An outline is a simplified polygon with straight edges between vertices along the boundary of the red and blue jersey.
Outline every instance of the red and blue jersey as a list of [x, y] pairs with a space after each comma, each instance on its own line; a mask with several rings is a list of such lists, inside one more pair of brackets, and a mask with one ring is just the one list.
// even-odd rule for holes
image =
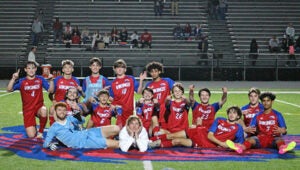
[[260, 103], [255, 107], [251, 107], [251, 105], [249, 104], [246, 105], [241, 108], [242, 111], [247, 110], [248, 110], [248, 113], [247, 114], [243, 114], [244, 119], [243, 120], [245, 124], [248, 127], [249, 126], [252, 119], [255, 115], [264, 110], [264, 106]]
[[202, 120], [202, 126], [205, 127], [209, 128], [212, 124], [214, 122], [215, 116], [217, 112], [220, 108], [219, 103], [217, 102], [212, 104], [204, 105], [200, 103], [196, 102], [195, 103], [192, 108], [193, 117], [192, 122], [192, 124], [196, 124], [197, 118], [201, 118]]
[[142, 103], [137, 103], [137, 108], [140, 107], [141, 109], [141, 114], [140, 112], [139, 114], [137, 110], [137, 115], [142, 120], [143, 124], [143, 125], [146, 129], [148, 132], [152, 122], [152, 117], [155, 116], [159, 117], [159, 106], [160, 108], [159, 104], [155, 104], [152, 102], [150, 103], [146, 103], [148, 104]]
[[164, 118], [166, 119], [167, 125], [167, 130], [171, 132], [172, 133], [177, 132], [183, 130], [187, 130], [189, 125], [188, 122], [188, 109], [186, 101], [182, 101], [178, 102], [174, 101], [168, 101], [170, 102], [166, 103], [166, 113]]
[[273, 131], [274, 127], [277, 126], [281, 128], [287, 128], [285, 122], [285, 121], [281, 113], [275, 110], [272, 110], [271, 112], [267, 114], [263, 111], [255, 115], [250, 124], [251, 127], [256, 127], [257, 129], [258, 136], [260, 135], [271, 136], [269, 137], [281, 136], [281, 134], [274, 134]]
[[56, 101], [60, 101], [64, 100], [65, 95], [67, 90], [71, 87], [75, 87], [76, 88], [78, 87], [80, 83], [78, 79], [77, 78], [72, 76], [72, 78], [70, 79], [66, 79], [62, 76], [59, 76], [54, 79], [54, 95], [55, 93], [54, 100]]
[[154, 94], [153, 98], [155, 98], [157, 99], [159, 104], [160, 104], [160, 109], [159, 122], [164, 122], [164, 116], [163, 116], [165, 112], [165, 101], [167, 97], [167, 96], [171, 95], [171, 90], [175, 82], [172, 79], [168, 78], [161, 78], [160, 80], [156, 82], [157, 81], [152, 81], [147, 83], [145, 87], [151, 88], [153, 90]]
[[35, 78], [31, 80], [26, 78], [22, 78], [17, 82], [14, 84], [13, 89], [14, 90], [20, 90], [22, 100], [23, 112], [27, 112], [27, 111], [35, 109], [37, 106], [41, 106], [40, 107], [44, 105], [43, 91], [43, 87], [46, 90], [48, 90], [49, 86], [48, 82], [41, 76], [36, 76]]
[[91, 116], [91, 120], [93, 121], [94, 125], [94, 127], [99, 127], [109, 125], [111, 125], [111, 119], [113, 115], [112, 110], [111, 112], [110, 107], [111, 106], [107, 105], [104, 107], [102, 107], [98, 104], [93, 103], [92, 106], [93, 112]]
[[126, 121], [129, 116], [133, 114], [134, 102], [134, 91], [137, 91], [139, 84], [133, 76], [126, 75], [125, 77], [121, 78], [117, 78], [112, 81], [110, 91], [110, 96], [113, 98], [112, 105], [118, 105], [122, 107], [122, 113], [121, 117], [122, 121], [122, 124], [125, 125]]
[[226, 118], [219, 118], [215, 119], [211, 127], [210, 126], [209, 132], [212, 132], [217, 139], [223, 142], [224, 142], [227, 140], [231, 140], [235, 142], [236, 143], [241, 143], [241, 145], [244, 141], [244, 132], [242, 126], [236, 123], [232, 124], [228, 122]]

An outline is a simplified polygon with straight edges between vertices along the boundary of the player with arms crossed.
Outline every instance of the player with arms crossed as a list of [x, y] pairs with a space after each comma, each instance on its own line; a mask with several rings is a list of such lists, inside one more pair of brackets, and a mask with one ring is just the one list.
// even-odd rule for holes
[[283, 154], [289, 151], [294, 149], [297, 143], [293, 141], [287, 144], [286, 145], [281, 135], [285, 135], [287, 133], [287, 129], [284, 118], [281, 113], [273, 109], [272, 110], [272, 106], [276, 97], [273, 93], [265, 92], [260, 95], [260, 99], [264, 107], [264, 111], [259, 113], [254, 116], [250, 124], [251, 127], [255, 127], [252, 132], [256, 134], [256, 136], [252, 136], [246, 139], [246, 141], [242, 144], [236, 144], [230, 140], [226, 141], [227, 145], [232, 149], [241, 154], [244, 150], [252, 148], [276, 148], [279, 150], [279, 154]]
[[[37, 63], [32, 61], [28, 61], [25, 66], [24, 70], [26, 73], [26, 77], [20, 79], [16, 82], [19, 77], [20, 69], [12, 75], [12, 79], [8, 82], [7, 91], [10, 92], [17, 90], [20, 90], [22, 101], [23, 112], [23, 116], [24, 124], [27, 136], [31, 138], [36, 136], [38, 138], [43, 138], [43, 132], [47, 122], [47, 109], [44, 104], [43, 92], [43, 88], [47, 90], [49, 93], [53, 92], [53, 82], [51, 73], [49, 77], [50, 84], [41, 76], [36, 75], [37, 67]], [[39, 117], [40, 125], [38, 133], [37, 133], [35, 117]]]

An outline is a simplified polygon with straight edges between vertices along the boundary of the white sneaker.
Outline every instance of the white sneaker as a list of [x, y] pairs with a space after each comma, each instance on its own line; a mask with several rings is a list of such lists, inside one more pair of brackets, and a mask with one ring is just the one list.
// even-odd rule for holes
[[36, 138], [43, 139], [43, 134], [39, 132], [38, 132], [36, 136]]
[[155, 141], [154, 142], [150, 140], [150, 141], [148, 145], [150, 149], [151, 147], [151, 149], [160, 147], [161, 144], [161, 140], [160, 139]]

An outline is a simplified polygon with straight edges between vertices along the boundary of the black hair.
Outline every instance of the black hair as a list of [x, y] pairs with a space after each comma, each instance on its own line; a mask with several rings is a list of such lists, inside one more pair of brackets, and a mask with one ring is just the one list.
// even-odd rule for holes
[[276, 95], [270, 92], [264, 92], [266, 93], [262, 93], [259, 98], [260, 98], [261, 101], [265, 98], [267, 97], [273, 101], [276, 99]]
[[200, 97], [202, 92], [204, 91], [208, 93], [209, 95], [210, 96], [211, 96], [211, 92], [210, 91], [208, 88], [203, 88], [199, 90], [198, 95]]

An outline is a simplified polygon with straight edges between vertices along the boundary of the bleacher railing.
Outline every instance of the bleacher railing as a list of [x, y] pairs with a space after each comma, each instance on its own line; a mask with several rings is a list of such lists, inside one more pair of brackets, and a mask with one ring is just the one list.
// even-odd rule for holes
[[[69, 56], [62, 56], [58, 57], [50, 56], [46, 56], [43, 58], [39, 58], [38, 62], [52, 65], [53, 67], [60, 68], [61, 61], [65, 59], [72, 59], [75, 63], [75, 69], [80, 69], [80, 77], [86, 76], [84, 70], [88, 69], [89, 63], [89, 59], [93, 57], [98, 57], [102, 59], [103, 64], [103, 68], [110, 69], [116, 60], [122, 58], [127, 62], [128, 67], [132, 68], [134, 76], [137, 76], [139, 72], [143, 70], [146, 64], [152, 61], [162, 62], [166, 69], [177, 70], [172, 73], [177, 80], [185, 80], [186, 74], [195, 74], [195, 76], [202, 76], [196, 74], [202, 71], [209, 72], [209, 80], [215, 80], [219, 78], [215, 75], [224, 71], [233, 70], [237, 70], [240, 75], [239, 80], [247, 80], [247, 72], [255, 70], [271, 69], [274, 70], [275, 77], [274, 80], [279, 80], [280, 71], [288, 69], [300, 72], [300, 54], [296, 54], [296, 60], [291, 61], [288, 54], [282, 53], [260, 53], [257, 60], [249, 58], [249, 53], [241, 53], [230, 58], [223, 58], [224, 54], [208, 53], [189, 54], [163, 53], [159, 55], [149, 52], [141, 55], [135, 54], [130, 55], [126, 54], [111, 54], [107, 57], [100, 53], [89, 53], [91, 54], [84, 53], [81, 55], [75, 57]], [[7, 59], [0, 58], [0, 67], [7, 67], [18, 68], [23, 67], [26, 57], [22, 56], [17, 56], [9, 60], [14, 60], [15, 65], [6, 65]], [[190, 73], [185, 70], [195, 70]], [[252, 62], [256, 61], [254, 65]], [[231, 72], [228, 74], [235, 74]]]

